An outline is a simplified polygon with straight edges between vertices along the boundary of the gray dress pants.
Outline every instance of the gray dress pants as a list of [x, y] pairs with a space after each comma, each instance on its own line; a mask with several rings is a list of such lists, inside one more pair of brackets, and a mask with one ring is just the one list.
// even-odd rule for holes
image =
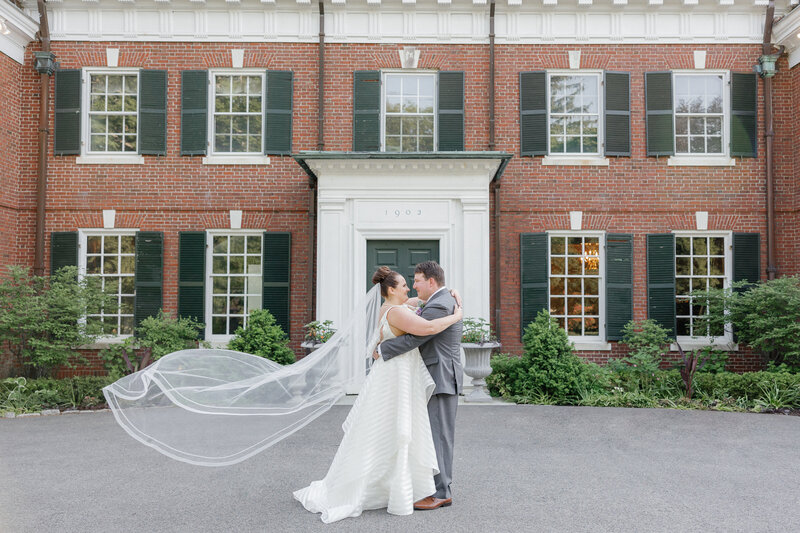
[[434, 477], [436, 493], [432, 495], [437, 498], [444, 499], [452, 497], [450, 485], [452, 480], [452, 469], [455, 423], [458, 400], [458, 394], [434, 394], [428, 402], [428, 411], [432, 430], [433, 440], [438, 462], [440, 473]]

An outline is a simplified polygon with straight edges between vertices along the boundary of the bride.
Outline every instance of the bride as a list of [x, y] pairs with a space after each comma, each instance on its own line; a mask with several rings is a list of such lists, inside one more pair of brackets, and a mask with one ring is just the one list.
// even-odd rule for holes
[[[373, 365], [343, 426], [344, 436], [325, 478], [295, 492], [294, 496], [309, 511], [321, 514], [322, 521], [328, 523], [360, 515], [363, 510], [386, 508], [389, 514], [405, 515], [412, 514], [414, 502], [435, 492], [434, 475], [439, 472], [427, 410], [427, 403], [434, 389], [434, 383], [420, 355], [416, 349], [386, 361], [379, 357]], [[459, 306], [452, 315], [429, 321], [417, 316], [411, 305], [422, 303], [417, 299], [408, 300], [409, 288], [403, 276], [383, 265], [374, 273], [373, 284], [380, 284], [380, 293], [386, 299], [380, 310], [379, 332], [383, 340], [408, 333], [416, 335], [434, 335], [462, 319], [463, 311]]]

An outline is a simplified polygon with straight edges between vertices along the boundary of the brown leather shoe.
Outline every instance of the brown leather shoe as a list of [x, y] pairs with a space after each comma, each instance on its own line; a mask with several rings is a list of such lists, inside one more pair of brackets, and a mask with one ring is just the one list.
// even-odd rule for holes
[[441, 507], [451, 506], [452, 502], [452, 498], [442, 499], [437, 498], [433, 496], [429, 496], [419, 501], [414, 504], [414, 510], [432, 510]]

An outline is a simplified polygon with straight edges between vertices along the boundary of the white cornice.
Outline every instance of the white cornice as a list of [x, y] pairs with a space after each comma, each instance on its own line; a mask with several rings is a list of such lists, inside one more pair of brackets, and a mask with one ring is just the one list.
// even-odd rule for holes
[[[664, 44], [671, 43], [761, 43], [765, 0], [577, 0], [499, 0], [496, 13], [496, 42], [500, 44], [614, 43]], [[318, 38], [318, 2], [312, 0], [48, 0], [53, 41], [85, 41], [298, 42], [316, 42]], [[488, 42], [489, 14], [486, 0], [326, 0], [326, 41], [332, 43], [417, 43], [484, 44]], [[800, 0], [777, 0], [776, 15], [782, 15]], [[26, 9], [36, 11], [35, 1], [26, 0]]]
[[775, 25], [773, 29], [773, 43], [785, 46], [788, 55], [790, 68], [800, 63], [800, 7], [793, 10], [779, 21]]
[[0, 16], [9, 30], [8, 34], [0, 33], [0, 51], [15, 60], [20, 64], [24, 62], [24, 55], [25, 47], [34, 39], [39, 28], [38, 23], [38, 12], [33, 19], [24, 12], [9, 2], [0, 0]]

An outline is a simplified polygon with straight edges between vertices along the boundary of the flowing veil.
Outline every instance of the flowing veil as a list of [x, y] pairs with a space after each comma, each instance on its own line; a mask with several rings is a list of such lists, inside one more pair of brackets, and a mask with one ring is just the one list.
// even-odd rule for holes
[[239, 463], [289, 436], [324, 413], [345, 394], [346, 386], [365, 371], [366, 358], [370, 358], [378, 340], [380, 293], [376, 284], [354, 307], [350, 317], [330, 340], [310, 355], [291, 365], [283, 366], [259, 356], [221, 349], [191, 349], [168, 354], [147, 367], [104, 388], [103, 392], [117, 422], [135, 439], [174, 459], [201, 466], [223, 466]]

